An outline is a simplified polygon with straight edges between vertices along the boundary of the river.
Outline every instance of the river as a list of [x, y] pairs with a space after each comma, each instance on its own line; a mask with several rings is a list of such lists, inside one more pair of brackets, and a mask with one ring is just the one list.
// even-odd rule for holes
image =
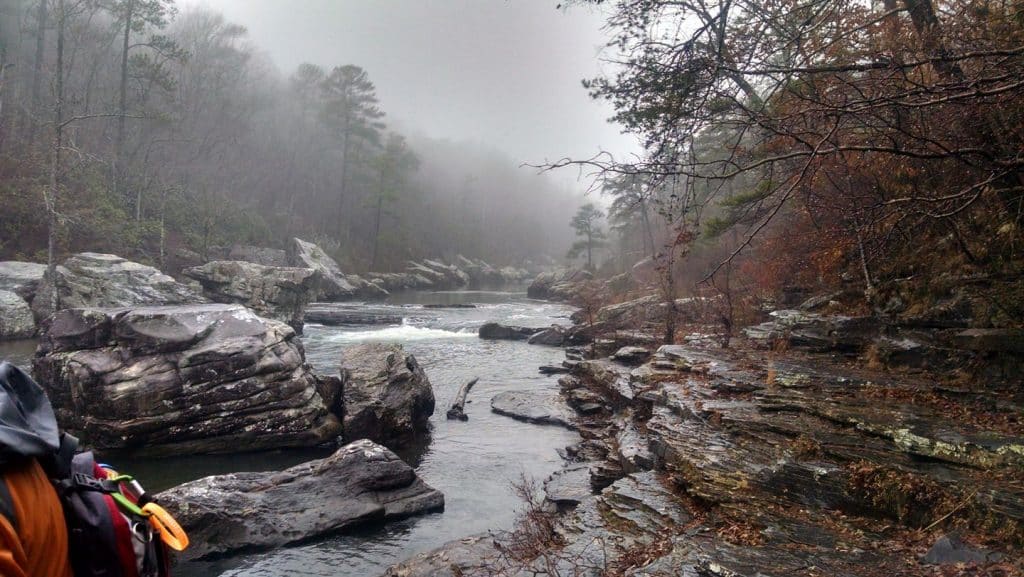
[[[477, 328], [487, 321], [541, 327], [556, 323], [568, 324], [569, 306], [529, 300], [520, 292], [460, 291], [402, 294], [381, 305], [365, 306], [366, 311], [403, 317], [401, 325], [334, 327], [307, 325], [303, 339], [308, 361], [321, 373], [337, 374], [340, 352], [350, 344], [375, 341], [400, 342], [417, 358], [432, 383], [437, 403], [429, 442], [399, 452], [427, 483], [445, 493], [446, 511], [335, 536], [297, 546], [177, 567], [175, 574], [182, 577], [319, 575], [365, 577], [379, 574], [389, 565], [462, 536], [510, 527], [520, 504], [512, 492], [512, 483], [524, 476], [540, 480], [561, 467], [562, 460], [555, 451], [578, 440], [576, 434], [558, 427], [531, 425], [491, 413], [489, 399], [501, 391], [556, 391], [558, 378], [538, 374], [540, 365], [560, 363], [564, 356], [561, 349], [507, 341], [487, 341], [477, 338]], [[330, 453], [319, 449], [213, 456], [198, 456], [116, 463], [120, 469], [134, 473], [152, 491], [209, 474], [237, 471], [278, 469]], [[480, 377], [466, 408], [468, 422], [446, 420], [445, 412], [459, 387], [472, 377]], [[32, 346], [21, 343], [0, 345], [0, 356], [23, 365], [31, 355]], [[423, 308], [424, 304], [473, 304], [475, 308]]]

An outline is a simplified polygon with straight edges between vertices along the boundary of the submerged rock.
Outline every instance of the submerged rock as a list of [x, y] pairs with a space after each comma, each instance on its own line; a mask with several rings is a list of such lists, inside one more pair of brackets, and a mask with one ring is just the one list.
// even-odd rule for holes
[[7, 340], [31, 338], [36, 335], [36, 325], [32, 311], [28, 303], [19, 294], [6, 290], [0, 290], [0, 340]]
[[421, 480], [411, 468], [389, 450], [368, 440], [360, 440], [342, 447], [329, 457], [304, 463], [279, 472], [241, 473], [213, 476], [186, 483], [158, 494], [159, 501], [172, 512], [190, 537], [191, 545], [179, 557], [185, 561], [246, 550], [272, 548], [328, 535], [367, 523], [393, 520], [444, 509], [444, 495]]
[[426, 375], [413, 356], [405, 352], [401, 344], [369, 343], [346, 348], [342, 353], [341, 376], [345, 411], [343, 420], [344, 438], [348, 441], [364, 438], [385, 444], [389, 444], [421, 436], [429, 430], [429, 417], [434, 413], [435, 399], [431, 385]]
[[46, 388], [61, 423], [96, 449], [127, 449], [149, 454], [219, 453], [282, 447], [309, 447], [333, 440], [342, 432], [338, 419], [329, 413], [317, 391], [318, 379], [304, 362], [303, 349], [293, 330], [285, 324], [260, 317], [240, 305], [210, 304], [110, 309], [71, 309], [58, 312], [43, 335], [33, 367], [36, 378]]
[[216, 302], [243, 304], [262, 315], [288, 324], [298, 332], [302, 330], [305, 306], [318, 294], [323, 277], [319, 271], [308, 268], [300, 268], [268, 266], [242, 261], [212, 261], [201, 266], [185, 270], [183, 274], [200, 282], [207, 297]]
[[479, 337], [483, 339], [496, 340], [528, 340], [530, 337], [545, 329], [515, 326], [507, 326], [494, 322], [490, 322], [481, 326], [479, 330]]
[[190, 287], [177, 281], [153, 267], [130, 261], [116, 255], [95, 253], [79, 253], [69, 258], [60, 266], [56, 267], [55, 281], [44, 280], [39, 286], [38, 292], [47, 298], [35, 298], [32, 303], [33, 310], [41, 320], [53, 313], [49, 296], [54, 289], [59, 309], [91, 307], [127, 307], [143, 305], [171, 305], [209, 302]]

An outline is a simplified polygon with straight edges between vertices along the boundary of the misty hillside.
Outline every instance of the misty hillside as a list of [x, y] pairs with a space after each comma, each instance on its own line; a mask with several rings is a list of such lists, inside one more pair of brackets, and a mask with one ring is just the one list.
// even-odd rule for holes
[[[372, 70], [363, 70], [357, 61], [299, 65], [295, 70], [277, 70], [243, 28], [204, 6], [181, 8], [169, 0], [105, 3], [70, 0], [42, 11], [29, 0], [5, 0], [0, 6], [0, 48], [3, 70], [0, 117], [0, 192], [5, 199], [0, 258], [46, 260], [48, 219], [54, 220], [54, 249], [57, 255], [80, 251], [113, 252], [162, 266], [184, 250], [207, 257], [210, 247], [239, 243], [282, 248], [291, 236], [314, 239], [351, 271], [402, 269], [408, 259], [462, 255], [506, 266], [543, 255], [560, 257], [571, 242], [566, 224], [579, 201], [568, 191], [492, 147], [473, 142], [440, 142], [421, 135], [411, 141], [391, 127], [388, 111], [378, 103]], [[56, 194], [46, 192], [55, 177]]]

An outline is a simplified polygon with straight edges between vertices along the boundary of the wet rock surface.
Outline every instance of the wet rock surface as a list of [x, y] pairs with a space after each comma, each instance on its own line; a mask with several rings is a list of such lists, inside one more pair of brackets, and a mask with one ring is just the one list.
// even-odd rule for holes
[[346, 441], [367, 438], [388, 446], [424, 435], [429, 429], [429, 417], [434, 413], [435, 399], [430, 382], [414, 357], [399, 344], [369, 343], [346, 348], [342, 353], [341, 366], [341, 378], [344, 409], [343, 428]]
[[[662, 346], [640, 365], [601, 357], [594, 344], [573, 351], [572, 372], [558, 381], [582, 440], [564, 452], [572, 464], [546, 481], [548, 501], [562, 512], [544, 546], [510, 556], [509, 539], [500, 547], [480, 545], [477, 554], [488, 559], [486, 574], [765, 576], [804, 575], [932, 575], [922, 562], [958, 568], [991, 565], [999, 576], [1024, 572], [1016, 553], [1024, 542], [1024, 437], [1019, 416], [1024, 408], [1018, 389], [992, 382], [960, 387], [938, 386], [927, 377], [881, 373], [844, 364], [837, 357], [791, 352], [785, 355], [753, 350], [729, 350], [691, 345]], [[459, 575], [460, 566], [435, 568], [437, 575]], [[439, 558], [444, 547], [423, 558]], [[942, 537], [952, 530], [964, 539]]]
[[348, 325], [378, 325], [401, 324], [405, 315], [395, 315], [393, 309], [376, 309], [362, 305], [348, 305], [332, 303], [315, 303], [306, 308], [304, 315], [304, 321], [308, 323], [315, 323], [329, 326]]
[[202, 285], [205, 296], [214, 302], [243, 304], [263, 316], [287, 323], [298, 332], [302, 330], [305, 306], [319, 294], [323, 277], [319, 271], [309, 268], [268, 266], [242, 261], [213, 261], [200, 266], [184, 270], [184, 275], [196, 280]]
[[478, 332], [480, 338], [484, 339], [499, 340], [527, 340], [534, 335], [544, 330], [538, 328], [503, 325], [492, 321], [481, 326]]
[[43, 335], [33, 367], [35, 377], [44, 385], [62, 424], [95, 448], [132, 450], [148, 454], [214, 453], [284, 447], [309, 447], [333, 440], [342, 432], [337, 418], [329, 413], [317, 389], [319, 379], [304, 362], [303, 350], [293, 330], [283, 323], [259, 317], [241, 305], [209, 304], [111, 309], [71, 309], [58, 312]]
[[393, 520], [444, 509], [444, 496], [417, 477], [414, 470], [387, 449], [368, 440], [361, 440], [344, 446], [327, 458], [308, 462], [278, 472], [238, 473], [208, 477], [180, 485], [157, 495], [160, 502], [175, 513], [175, 517], [190, 536], [191, 546], [179, 556], [184, 561], [248, 550], [268, 549], [339, 532], [364, 524]]

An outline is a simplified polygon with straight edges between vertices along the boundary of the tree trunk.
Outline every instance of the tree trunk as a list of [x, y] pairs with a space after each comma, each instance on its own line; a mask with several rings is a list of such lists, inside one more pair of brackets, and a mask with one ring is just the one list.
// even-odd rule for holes
[[56, 311], [59, 305], [56, 283], [56, 246], [58, 219], [57, 206], [63, 130], [63, 82], [65, 10], [64, 0], [58, 0], [57, 59], [54, 75], [54, 91], [53, 132], [50, 150], [50, 161], [48, 185], [44, 190], [44, 202], [47, 212], [48, 231], [46, 284], [49, 288], [50, 312]]
[[[31, 112], [39, 115], [42, 95], [41, 88], [45, 50], [46, 25], [48, 17], [47, 0], [39, 0], [36, 12], [37, 23], [36, 34], [36, 43], [33, 67], [31, 94], [32, 101]], [[27, 129], [27, 140], [30, 144], [34, 137], [37, 119], [31, 119], [23, 124]]]
[[464, 412], [465, 405], [468, 394], [472, 388], [478, 381], [480, 377], [476, 377], [464, 384], [459, 390], [453, 403], [447, 412], [447, 418], [450, 420], [468, 420], [468, 416]]
[[119, 100], [115, 149], [114, 176], [115, 191], [126, 195], [124, 180], [127, 172], [122, 165], [124, 161], [125, 119], [127, 112], [127, 78], [130, 35], [134, 8], [134, 0], [128, 0], [126, 7], [120, 68]]
[[375, 228], [373, 242], [372, 258], [370, 270], [376, 271], [378, 264], [378, 253], [383, 203], [384, 197], [385, 173], [386, 167], [382, 167], [380, 176], [379, 191], [376, 210]]

